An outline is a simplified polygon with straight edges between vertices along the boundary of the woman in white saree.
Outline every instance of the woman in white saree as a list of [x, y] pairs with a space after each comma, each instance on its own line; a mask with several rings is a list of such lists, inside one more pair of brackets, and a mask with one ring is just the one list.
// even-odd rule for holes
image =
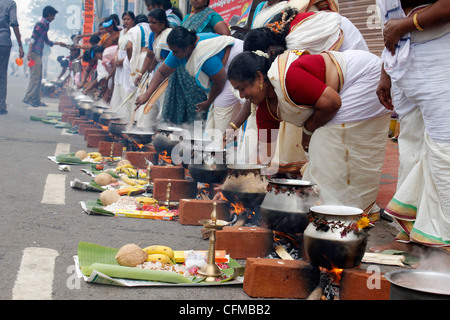
[[[281, 120], [303, 129], [303, 135], [296, 141], [305, 151], [309, 152], [310, 161], [302, 178], [316, 183], [325, 204], [347, 205], [361, 208], [368, 214], [375, 203], [378, 191], [390, 118], [390, 111], [385, 109], [379, 102], [375, 93], [381, 65], [380, 59], [367, 51], [357, 50], [348, 50], [344, 52], [329, 51], [318, 55], [310, 55], [307, 51], [291, 50], [278, 56], [273, 63], [260, 52], [244, 52], [234, 59], [229, 67], [228, 76], [234, 88], [240, 92], [240, 96], [259, 106], [256, 112], [258, 128], [276, 132]], [[271, 144], [277, 138], [259, 131], [260, 142]]]
[[197, 104], [197, 112], [208, 112], [208, 121], [205, 130], [211, 135], [221, 139], [222, 135], [229, 124], [231, 118], [235, 112], [239, 111], [241, 102], [230, 89], [230, 85], [226, 77], [226, 71], [230, 62], [238, 53], [242, 52], [242, 41], [229, 36], [220, 36], [212, 33], [196, 34], [195, 31], [190, 31], [183, 27], [173, 28], [167, 39], [171, 52], [162, 65], [157, 69], [147, 90], [144, 94], [141, 94], [136, 101], [137, 109], [146, 102], [162, 82], [180, 66], [184, 66], [190, 75], [194, 77], [198, 86], [203, 88], [209, 92], [207, 100]]
[[[150, 11], [148, 15], [149, 23], [152, 33], [150, 34], [148, 51], [141, 69], [135, 80], [135, 86], [139, 85], [142, 79], [143, 75], [147, 72], [150, 79], [153, 77], [155, 71], [163, 62], [170, 52], [170, 49], [167, 43], [167, 37], [171, 30], [168, 19], [164, 10], [159, 8], [157, 8]], [[145, 125], [152, 129], [156, 129], [156, 124], [159, 119], [164, 97], [163, 93], [151, 108], [146, 119], [151, 122]]]
[[[128, 83], [130, 80], [130, 70], [124, 66], [124, 62], [126, 58], [127, 33], [134, 25], [135, 16], [133, 12], [128, 11], [123, 13], [122, 17], [123, 25], [123, 29], [121, 30], [116, 54], [115, 59], [116, 68], [114, 78], [114, 87], [110, 103], [110, 109], [113, 110], [117, 107], [127, 98], [128, 92], [125, 88], [125, 86], [128, 87]], [[129, 115], [125, 113], [126, 108], [123, 108], [118, 111], [117, 115], [121, 118], [125, 118], [129, 119]]]
[[[129, 92], [133, 91], [134, 87], [135, 79], [139, 74], [147, 54], [149, 37], [151, 32], [147, 16], [142, 14], [136, 15], [135, 26], [128, 31], [128, 41], [126, 46], [127, 56], [125, 63], [129, 63], [130, 72], [130, 77], [129, 86], [130, 84]], [[149, 129], [144, 126], [147, 122], [146, 115], [142, 114], [142, 109], [140, 112], [136, 112], [135, 117], [137, 128], [142, 130]], [[128, 105], [129, 113], [132, 109], [132, 99]]]

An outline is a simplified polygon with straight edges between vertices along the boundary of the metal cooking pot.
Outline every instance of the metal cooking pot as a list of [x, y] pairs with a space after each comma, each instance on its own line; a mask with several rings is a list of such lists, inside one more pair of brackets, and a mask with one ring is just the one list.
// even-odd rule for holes
[[128, 126], [128, 122], [112, 121], [111, 120], [108, 126], [109, 130], [109, 132], [112, 134], [121, 135], [124, 130], [126, 130], [127, 126]]
[[99, 119], [100, 124], [104, 125], [105, 126], [109, 126], [109, 123], [112, 121], [120, 122], [120, 117], [111, 110], [104, 110], [102, 114]]
[[92, 117], [94, 122], [99, 123], [99, 119], [101, 115], [102, 115], [104, 111], [103, 108], [98, 108], [100, 107], [95, 106], [92, 113]]
[[237, 164], [235, 165], [228, 165], [228, 174], [222, 186], [221, 191], [227, 200], [233, 203], [240, 202], [246, 207], [251, 208], [256, 208], [260, 206], [264, 199], [267, 189], [268, 180], [265, 174], [266, 166], [258, 165]]
[[322, 203], [318, 190], [313, 182], [303, 180], [287, 179], [270, 179], [267, 189], [267, 192], [261, 205], [261, 217], [269, 229], [286, 233], [303, 233], [308, 223], [308, 214], [311, 207]]
[[388, 272], [383, 276], [391, 283], [390, 292], [390, 300], [450, 300], [450, 273], [426, 270], [400, 270]]
[[228, 171], [228, 167], [225, 163], [225, 150], [221, 149], [215, 148], [208, 149], [208, 147], [203, 146], [201, 147], [194, 147], [194, 154], [190, 164], [189, 163], [188, 169], [191, 176], [194, 180], [198, 182], [209, 183], [222, 183], [227, 175]]
[[88, 114], [91, 114], [92, 116], [92, 111], [93, 107], [92, 106], [92, 102], [84, 101], [80, 101], [78, 109], [79, 109], [79, 114], [82, 116], [86, 116], [89, 118]]
[[319, 205], [310, 208], [309, 223], [303, 234], [305, 251], [311, 264], [317, 266], [323, 267], [329, 270], [336, 268], [353, 268], [359, 266], [364, 255], [367, 244], [368, 233], [363, 230], [360, 232], [355, 232], [353, 227], [362, 216], [363, 210], [354, 207], [334, 205]]
[[122, 134], [126, 136], [130, 141], [135, 142], [139, 144], [148, 144], [152, 142], [152, 139], [155, 133], [154, 132], [134, 131], [123, 131]]
[[153, 138], [153, 145], [158, 153], [162, 153], [166, 152], [170, 156], [174, 147], [179, 143], [180, 143], [181, 137], [183, 130], [179, 128], [173, 127], [161, 127], [163, 128], [158, 128]]

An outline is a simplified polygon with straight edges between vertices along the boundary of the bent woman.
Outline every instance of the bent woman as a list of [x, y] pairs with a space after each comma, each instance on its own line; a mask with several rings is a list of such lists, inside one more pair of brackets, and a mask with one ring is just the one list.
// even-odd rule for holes
[[[229, 64], [234, 57], [242, 51], [242, 41], [229, 36], [221, 36], [209, 33], [207, 34], [198, 34], [194, 31], [190, 31], [182, 27], [177, 27], [172, 29], [167, 39], [167, 42], [171, 51], [163, 63], [156, 71], [146, 92], [140, 96], [136, 101], [137, 108], [148, 100], [160, 84], [179, 67], [184, 67], [188, 72], [195, 79], [197, 86], [209, 92], [206, 100], [196, 104], [196, 112], [205, 112], [209, 110], [209, 120], [210, 126], [207, 125], [206, 129], [213, 130], [219, 130], [222, 135], [229, 123], [233, 114], [239, 110], [240, 105], [240, 101], [231, 91], [226, 72]], [[208, 109], [213, 104], [212, 110]]]
[[[375, 92], [380, 72], [381, 60], [367, 51], [349, 50], [341, 53], [331, 51], [317, 55], [312, 55], [305, 51], [291, 50], [279, 55], [272, 64], [268, 57], [251, 52], [244, 52], [233, 60], [228, 71], [228, 77], [233, 87], [239, 91], [241, 96], [258, 106], [256, 113], [260, 141], [270, 144], [273, 142], [270, 132], [278, 129], [280, 122], [285, 121], [303, 128], [303, 135], [296, 141], [309, 153], [310, 161], [302, 178], [316, 182], [326, 204], [336, 204], [358, 207], [368, 213], [375, 204], [384, 157], [390, 114], [379, 102]], [[268, 135], [261, 134], [261, 128], [269, 131]]]

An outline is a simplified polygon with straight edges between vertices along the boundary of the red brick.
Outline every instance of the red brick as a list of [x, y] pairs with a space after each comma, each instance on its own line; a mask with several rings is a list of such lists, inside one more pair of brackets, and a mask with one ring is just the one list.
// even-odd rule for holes
[[111, 141], [112, 138], [107, 134], [89, 134], [91, 135], [87, 136], [87, 147], [94, 148], [98, 148], [100, 142], [103, 141]]
[[155, 166], [151, 166], [151, 181], [158, 178], [173, 179], [185, 179], [185, 169], [181, 166], [163, 166], [153, 165]]
[[78, 126], [83, 123], [91, 123], [90, 121], [85, 119], [80, 118], [76, 118], [78, 119], [74, 119], [72, 122], [73, 127], [74, 126]]
[[166, 192], [168, 184], [171, 183], [170, 197], [170, 201], [179, 201], [182, 199], [191, 199], [196, 197], [197, 193], [197, 186], [195, 182], [190, 180], [168, 179], [155, 179], [153, 183], [153, 197], [159, 201], [166, 201]]
[[72, 116], [67, 117], [67, 122], [71, 123], [73, 126], [73, 122], [76, 120], [79, 120], [80, 118], [80, 116], [76, 116], [70, 115]]
[[230, 219], [229, 202], [221, 200], [217, 201], [211, 200], [189, 199], [181, 199], [179, 206], [179, 220], [180, 224], [185, 225], [203, 225], [198, 221], [205, 219], [210, 219], [213, 208], [213, 203], [216, 202], [217, 204], [216, 206], [217, 218], [221, 220], [229, 221]]
[[[79, 134], [85, 135], [84, 136], [84, 140], [87, 141], [88, 136], [92, 134], [102, 134], [106, 136], [109, 136], [109, 133], [100, 128], [96, 127], [92, 127], [94, 126], [91, 124], [86, 127], [86, 123], [85, 125], [84, 123], [82, 128], [80, 123], [79, 127]], [[81, 129], [82, 131], [82, 133], [80, 133]]]
[[384, 278], [382, 273], [378, 273], [360, 269], [344, 269], [341, 280], [339, 298], [341, 300], [389, 300], [390, 290], [390, 283]]
[[100, 132], [101, 131], [105, 131], [102, 129], [97, 125], [93, 123], [80, 123], [79, 126], [78, 130], [78, 134], [83, 135], [85, 135], [85, 141], [88, 128], [90, 131], [91, 129], [90, 133]]
[[146, 158], [153, 163], [157, 163], [158, 155], [158, 154], [153, 152], [133, 151], [127, 151], [126, 154], [126, 159], [135, 167], [144, 169], [147, 168], [146, 159]]
[[320, 273], [318, 269], [303, 261], [299, 260], [266, 259], [262, 258], [248, 258], [246, 262], [243, 286], [244, 292], [251, 297], [260, 298], [279, 298], [306, 299], [319, 282]]
[[123, 147], [124, 147], [122, 143], [116, 142], [104, 141], [100, 141], [98, 149], [99, 149], [98, 152], [103, 156], [111, 156], [111, 148], [113, 143], [114, 143], [113, 150], [113, 156], [116, 157], [122, 156]]
[[273, 237], [273, 231], [269, 229], [258, 227], [233, 226], [223, 227], [223, 230], [219, 230], [216, 235], [216, 249], [221, 250], [226, 250], [233, 259], [245, 259], [251, 257], [265, 257], [272, 251]]

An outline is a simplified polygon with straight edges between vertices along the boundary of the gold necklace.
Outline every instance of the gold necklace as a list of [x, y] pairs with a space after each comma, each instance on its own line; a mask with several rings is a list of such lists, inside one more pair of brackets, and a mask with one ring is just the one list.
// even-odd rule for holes
[[270, 115], [272, 116], [272, 118], [279, 122], [283, 121], [282, 120], [274, 115], [271, 110], [269, 106], [268, 100], [266, 97], [265, 101], [266, 99], [266, 106]]

